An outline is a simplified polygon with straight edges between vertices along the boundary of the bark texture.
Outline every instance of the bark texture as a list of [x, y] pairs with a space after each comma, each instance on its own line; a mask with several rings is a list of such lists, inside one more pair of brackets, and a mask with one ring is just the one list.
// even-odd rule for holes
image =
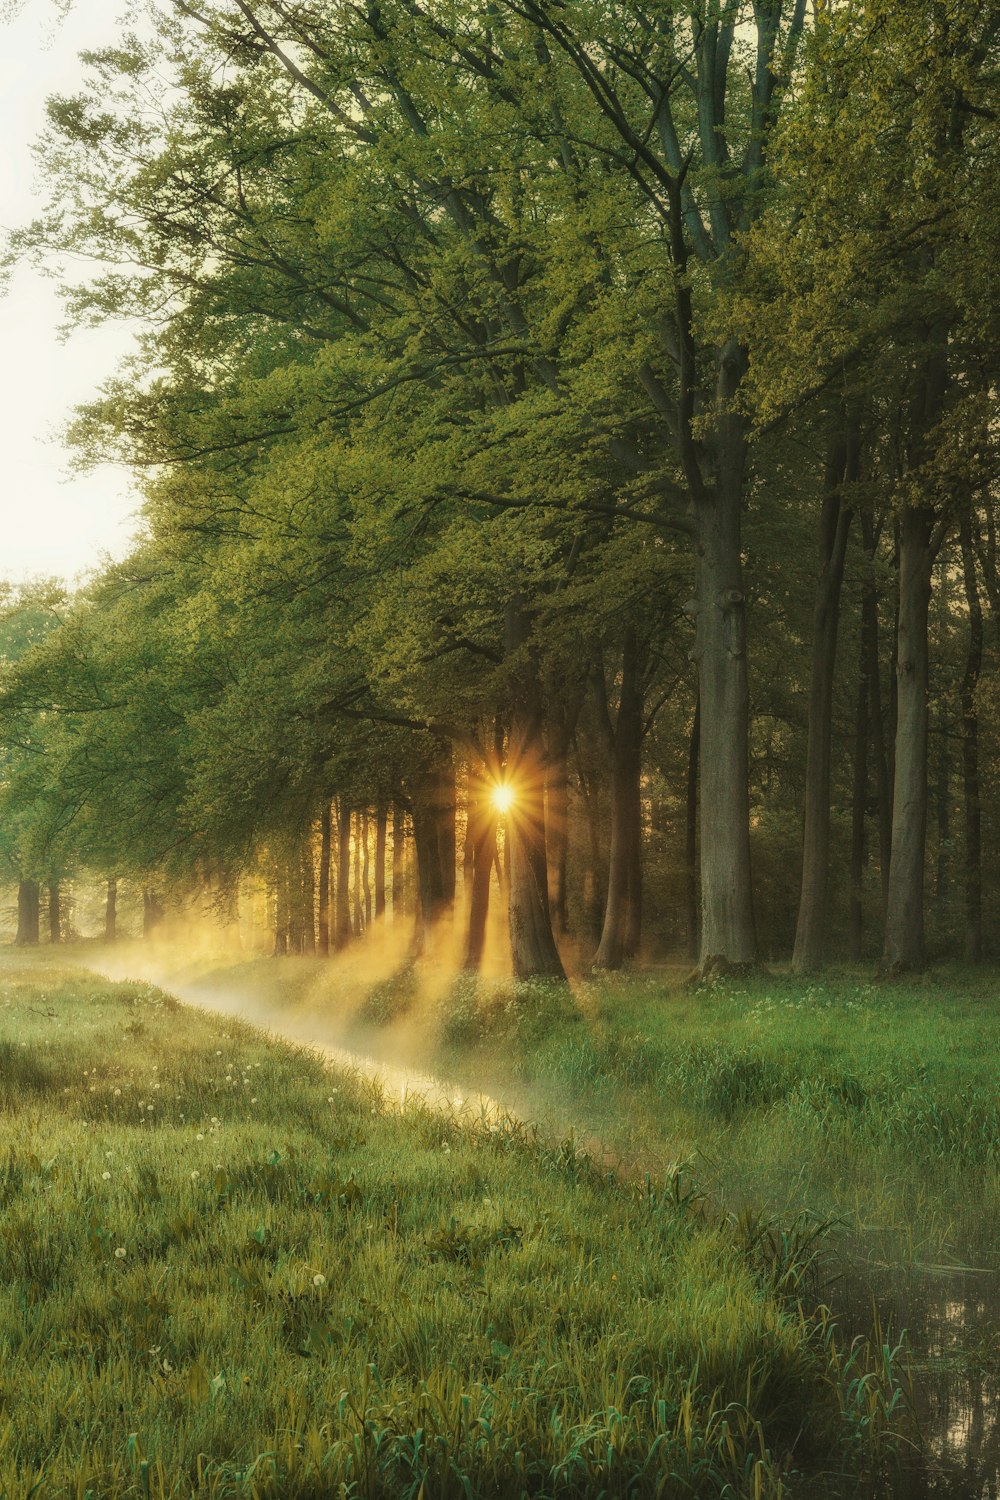
[[505, 849], [509, 854], [509, 923], [512, 965], [515, 978], [550, 978], [565, 981], [565, 974], [553, 934], [549, 904], [545, 817], [545, 772], [542, 697], [537, 675], [527, 644], [531, 626], [524, 598], [514, 597], [506, 611], [505, 645], [507, 658], [522, 663], [512, 682], [507, 777], [516, 790], [516, 799], [508, 814]]
[[624, 642], [618, 712], [615, 727], [608, 726], [611, 757], [611, 835], [607, 898], [601, 937], [594, 961], [594, 967], [611, 970], [620, 968], [624, 960], [637, 952], [641, 935], [641, 755], [643, 732], [643, 660], [635, 630], [628, 631]]
[[794, 971], [807, 972], [823, 963], [826, 938], [829, 870], [830, 798], [834, 684], [841, 592], [852, 513], [843, 496], [843, 485], [857, 479], [857, 445], [853, 435], [836, 439], [828, 456], [819, 530], [819, 559], [813, 614], [812, 654], [805, 776], [802, 868], [799, 905], [792, 963]]
[[969, 634], [961, 690], [963, 790], [964, 814], [964, 948], [966, 961], [979, 964], [983, 956], [982, 879], [982, 845], [977, 692], [983, 657], [984, 637], [983, 613], [978, 584], [970, 515], [962, 516], [960, 531], [964, 585], [969, 617]]
[[15, 941], [18, 946], [36, 945], [39, 941], [40, 912], [40, 892], [38, 882], [31, 880], [20, 880], [18, 890], [18, 920]]
[[896, 691], [897, 712], [891, 853], [883, 962], [891, 970], [918, 969], [924, 963], [924, 870], [928, 799], [928, 623], [933, 557], [931, 543], [933, 515], [929, 510], [912, 506], [904, 510], [900, 525], [899, 613], [897, 644]]
[[328, 956], [330, 949], [330, 882], [332, 846], [332, 815], [330, 803], [326, 801], [321, 812], [320, 823], [320, 839], [319, 866], [317, 888], [317, 950], [320, 957]]

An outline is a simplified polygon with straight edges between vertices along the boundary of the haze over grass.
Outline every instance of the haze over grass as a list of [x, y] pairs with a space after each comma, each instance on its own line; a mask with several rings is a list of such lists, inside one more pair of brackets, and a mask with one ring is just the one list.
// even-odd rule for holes
[[566, 1143], [548, 1146], [510, 1119], [457, 1117], [412, 1100], [401, 1109], [375, 1088], [228, 1019], [188, 1012], [146, 983], [109, 983], [39, 960], [5, 962], [0, 978], [0, 1105], [12, 1145], [0, 1173], [0, 1338], [6, 1435], [0, 1451], [0, 1492], [185, 1495], [282, 1494], [418, 1495], [638, 1494], [775, 1495], [794, 1470], [818, 1473], [879, 1466], [893, 1384], [880, 1360], [865, 1381], [867, 1351], [840, 1352], [826, 1317], [803, 1295], [813, 1255], [805, 1241], [777, 1258], [701, 1206], [682, 1176], [630, 1187]]

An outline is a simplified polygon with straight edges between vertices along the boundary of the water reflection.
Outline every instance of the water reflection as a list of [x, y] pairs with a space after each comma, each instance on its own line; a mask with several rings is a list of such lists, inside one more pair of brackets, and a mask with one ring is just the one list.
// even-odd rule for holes
[[884, 1326], [891, 1329], [894, 1343], [904, 1329], [910, 1354], [914, 1404], [923, 1450], [889, 1491], [902, 1500], [1000, 1500], [1000, 1274], [994, 1271], [955, 1271], [941, 1267], [918, 1270], [879, 1267], [860, 1277], [856, 1271], [845, 1277], [833, 1300], [846, 1331], [870, 1329], [873, 1298]]

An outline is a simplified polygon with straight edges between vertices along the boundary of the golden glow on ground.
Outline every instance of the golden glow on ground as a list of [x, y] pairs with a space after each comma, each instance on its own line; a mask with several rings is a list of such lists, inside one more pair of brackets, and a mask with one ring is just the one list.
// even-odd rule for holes
[[514, 803], [515, 797], [514, 789], [509, 783], [500, 782], [493, 787], [491, 795], [494, 806], [501, 815], [508, 812]]

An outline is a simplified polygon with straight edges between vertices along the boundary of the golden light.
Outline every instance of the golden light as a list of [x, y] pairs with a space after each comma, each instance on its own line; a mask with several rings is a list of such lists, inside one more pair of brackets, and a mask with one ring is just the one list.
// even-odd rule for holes
[[495, 808], [500, 814], [506, 814], [514, 804], [515, 796], [513, 787], [509, 783], [501, 782], [494, 785], [491, 794], [492, 801]]

